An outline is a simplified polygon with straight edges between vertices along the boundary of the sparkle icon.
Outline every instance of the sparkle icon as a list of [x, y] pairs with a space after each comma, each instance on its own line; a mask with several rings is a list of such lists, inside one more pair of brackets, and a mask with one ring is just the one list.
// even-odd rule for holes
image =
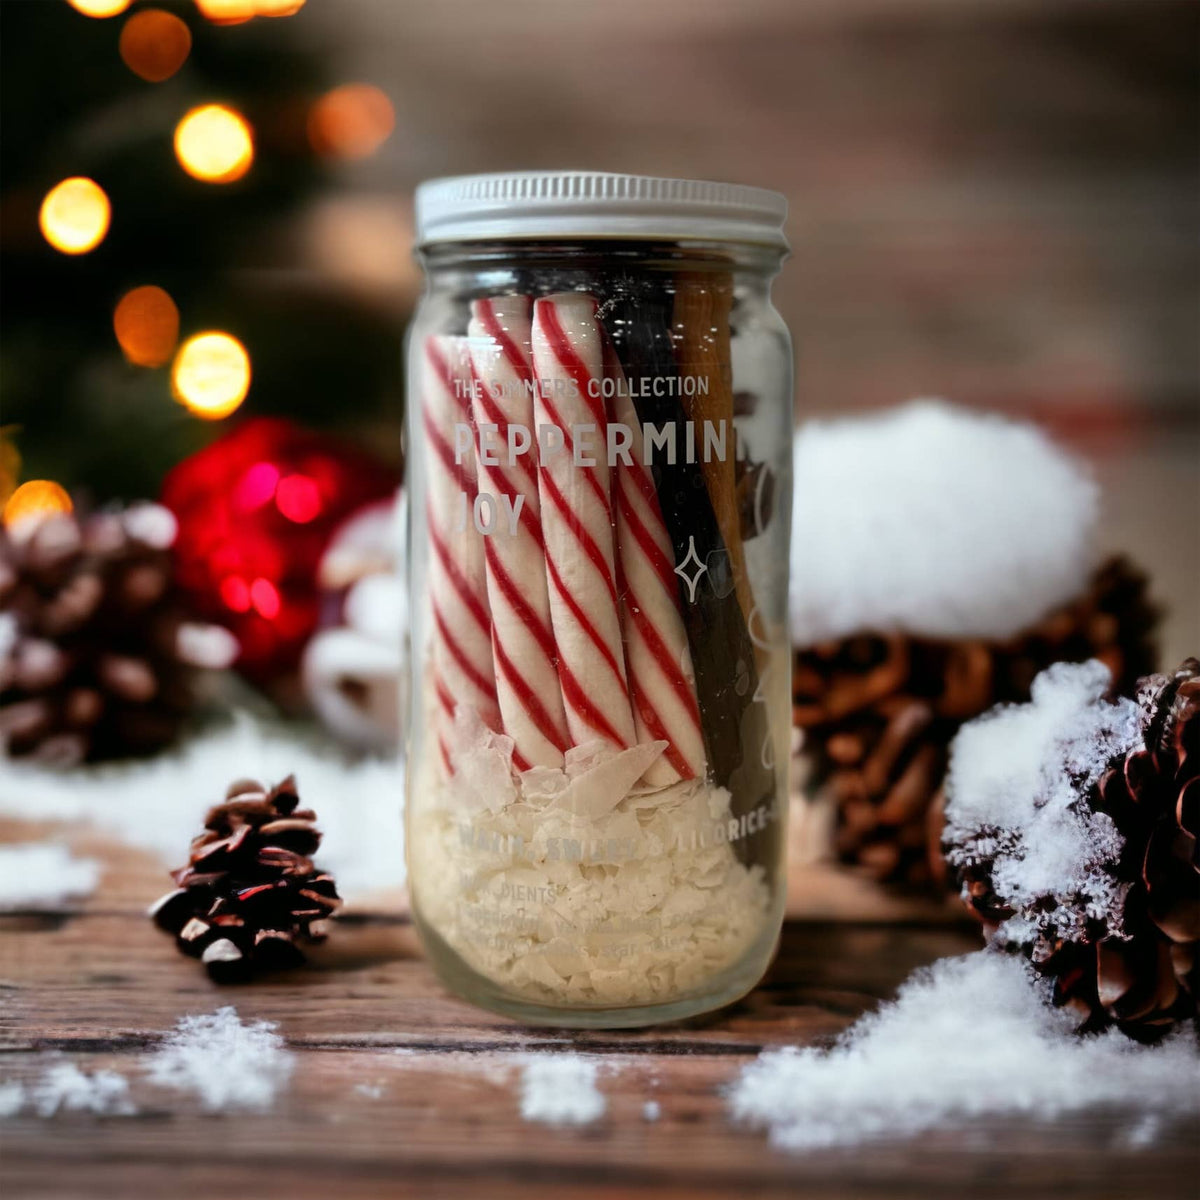
[[[701, 578], [708, 570], [707, 564], [701, 561], [697, 553], [693, 536], [689, 536], [689, 543], [688, 552], [684, 559], [673, 571], [687, 584], [689, 591], [689, 603], [694, 603], [697, 586]], [[689, 564], [695, 564], [689, 572]]]

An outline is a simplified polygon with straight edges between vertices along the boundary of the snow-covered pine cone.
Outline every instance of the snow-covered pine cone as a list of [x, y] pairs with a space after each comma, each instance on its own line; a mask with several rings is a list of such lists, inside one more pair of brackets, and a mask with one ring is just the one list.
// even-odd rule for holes
[[[957, 865], [963, 898], [1001, 945], [1027, 953], [1038, 970], [1053, 981], [1055, 1002], [1078, 1010], [1085, 1030], [1114, 1024], [1139, 1040], [1154, 1040], [1182, 1020], [1196, 1020], [1200, 983], [1200, 661], [1189, 657], [1173, 674], [1144, 677], [1137, 687], [1137, 733], [1089, 783], [1080, 778], [1079, 756], [1067, 754], [1061, 783], [1075, 790], [1077, 815], [1111, 824], [1118, 836], [1107, 848], [1093, 842], [1087, 874], [1102, 872], [1111, 879], [1110, 902], [1077, 886], [1066, 869], [1060, 884], [1015, 894], [1012, 884], [1032, 854], [1020, 827], [966, 825], [952, 785], [948, 808], [947, 858]], [[1103, 735], [1105, 717], [1093, 727]]]
[[172, 582], [171, 546], [177, 529], [172, 514], [156, 504], [138, 504], [122, 510], [98, 512], [81, 518], [65, 513], [33, 519], [31, 524], [0, 533], [0, 746], [8, 756], [65, 765], [151, 752], [171, 742], [192, 705], [196, 667], [227, 667], [237, 652], [237, 643], [226, 630], [191, 620]]

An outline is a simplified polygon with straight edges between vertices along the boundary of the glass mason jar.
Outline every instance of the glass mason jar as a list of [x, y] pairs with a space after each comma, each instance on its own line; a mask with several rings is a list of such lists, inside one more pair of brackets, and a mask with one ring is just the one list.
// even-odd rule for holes
[[785, 899], [784, 852], [790, 729], [790, 669], [786, 620], [791, 479], [792, 360], [789, 336], [768, 294], [786, 252], [783, 196], [751, 188], [620, 175], [541, 172], [432, 181], [417, 190], [418, 249], [429, 283], [409, 333], [408, 478], [414, 669], [408, 765], [407, 857], [414, 916], [433, 965], [449, 988], [485, 1007], [537, 1023], [585, 1027], [638, 1026], [712, 1010], [745, 994], [763, 975], [777, 942]]

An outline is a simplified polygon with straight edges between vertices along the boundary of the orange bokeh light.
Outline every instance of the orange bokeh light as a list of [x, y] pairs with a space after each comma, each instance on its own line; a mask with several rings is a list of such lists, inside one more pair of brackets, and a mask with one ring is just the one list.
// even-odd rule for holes
[[293, 15], [304, 6], [305, 0], [196, 0], [196, 5], [202, 15], [215, 24], [233, 25], [243, 23], [256, 16], [267, 17], [284, 17]]
[[92, 180], [84, 177], [72, 177], [61, 182], [48, 192], [42, 203], [39, 215], [39, 226], [44, 237], [56, 249], [67, 254], [83, 254], [94, 248], [107, 234], [111, 217], [111, 207], [107, 196], [101, 187]]
[[57, 513], [69, 513], [74, 509], [69, 495], [59, 484], [49, 480], [32, 480], [23, 484], [12, 493], [3, 509], [3, 521], [5, 526], [11, 528], [30, 519]]
[[311, 144], [318, 153], [348, 159], [364, 158], [374, 152], [392, 132], [395, 122], [394, 109], [390, 100], [379, 88], [368, 84], [347, 84], [334, 89], [318, 99], [311, 108], [308, 121], [308, 133]]
[[132, 289], [123, 296], [116, 307], [113, 320], [116, 337], [127, 359], [136, 366], [157, 367], [164, 365], [170, 358], [178, 339], [180, 319], [178, 309], [169, 294], [157, 286], [147, 285]]
[[215, 24], [238, 24], [250, 20], [255, 14], [255, 5], [252, 0], [196, 0], [196, 5], [202, 15]]
[[186, 60], [191, 48], [191, 34], [186, 24], [176, 16], [159, 9], [145, 9], [131, 16], [123, 25], [119, 41], [119, 51], [124, 62], [136, 75], [150, 82], [161, 82], [175, 74]]
[[174, 396], [191, 412], [206, 419], [220, 419], [235, 411], [245, 398], [251, 381], [250, 359], [245, 349], [237, 339], [223, 332], [211, 331], [190, 337], [177, 352], [172, 370]]
[[97, 18], [105, 18], [118, 15], [126, 10], [133, 0], [68, 0], [69, 5], [84, 15]]
[[250, 169], [254, 155], [253, 139], [249, 123], [235, 110], [219, 104], [210, 104], [191, 109], [180, 121], [175, 130], [174, 145], [177, 158], [185, 170], [195, 178], [208, 182], [225, 183], [239, 179]]
[[304, 6], [305, 0], [254, 0], [255, 15], [266, 17], [284, 17], [293, 15]]

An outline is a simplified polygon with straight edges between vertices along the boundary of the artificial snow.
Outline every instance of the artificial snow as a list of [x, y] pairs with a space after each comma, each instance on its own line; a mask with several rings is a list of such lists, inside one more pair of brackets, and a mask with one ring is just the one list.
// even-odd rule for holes
[[[1001, 706], [965, 725], [953, 743], [947, 785], [945, 841], [948, 861], [957, 868], [988, 860], [996, 895], [1017, 914], [1004, 930], [1007, 940], [1029, 940], [1052, 924], [1056, 938], [1082, 938], [1087, 920], [1103, 920], [1110, 934], [1121, 935], [1125, 889], [1113, 872], [1124, 843], [1110, 816], [1092, 810], [1086, 801], [1089, 788], [1099, 779], [1111, 759], [1143, 744], [1142, 713], [1134, 700], [1104, 701], [1111, 679], [1107, 667], [1095, 660], [1081, 664], [1057, 663], [1035, 678], [1030, 704]], [[1054, 898], [1052, 912], [1045, 901]]]
[[0, 845], [0, 911], [49, 907], [60, 908], [71, 900], [86, 897], [94, 891], [100, 875], [99, 865], [92, 860], [75, 858], [66, 846], [53, 842]]
[[24, 1106], [26, 1095], [24, 1086], [16, 1081], [8, 1081], [0, 1084], [0, 1119], [6, 1119], [17, 1115]]
[[910, 1138], [931, 1128], [1019, 1116], [1043, 1122], [1086, 1109], [1105, 1108], [1140, 1118], [1125, 1136], [1140, 1145], [1158, 1129], [1148, 1118], [1174, 1118], [1200, 1110], [1200, 1055], [1190, 1031], [1181, 1031], [1155, 1048], [1135, 1043], [1116, 1030], [1087, 1037], [1075, 1037], [1076, 1017], [1046, 1003], [1044, 986], [1021, 959], [995, 951], [981, 951], [963, 958], [947, 959], [917, 973], [901, 989], [895, 1001], [859, 1021], [830, 1050], [790, 1047], [765, 1052], [742, 1071], [728, 1095], [729, 1112], [736, 1120], [769, 1130], [771, 1144], [791, 1152], [854, 1145], [872, 1140]]
[[349, 899], [405, 882], [402, 815], [404, 784], [403, 765], [394, 758], [348, 759], [335, 749], [313, 744], [318, 738], [294, 735], [242, 714], [221, 728], [192, 738], [173, 751], [145, 761], [63, 771], [0, 758], [0, 814], [34, 820], [57, 820], [87, 823], [131, 845], [158, 853], [167, 867], [181, 865], [208, 809], [223, 799], [227, 784], [238, 778], [254, 778], [270, 786], [292, 773], [296, 776], [303, 806], [315, 809], [324, 838], [316, 861], [337, 878], [340, 894]]
[[521, 1076], [520, 1113], [525, 1120], [558, 1126], [588, 1124], [600, 1118], [606, 1110], [608, 1102], [596, 1086], [598, 1070], [597, 1064], [576, 1053], [551, 1052], [530, 1056], [525, 1062]]
[[275, 1023], [261, 1021], [243, 1024], [232, 1006], [224, 1006], [211, 1014], [182, 1017], [147, 1064], [147, 1078], [158, 1085], [196, 1093], [205, 1111], [214, 1112], [236, 1109], [264, 1110], [270, 1107], [280, 1089], [287, 1084], [294, 1066], [293, 1054], [287, 1049]]
[[135, 1114], [137, 1110], [130, 1099], [128, 1081], [118, 1073], [104, 1068], [89, 1075], [73, 1063], [61, 1062], [50, 1067], [31, 1091], [30, 1099], [38, 1116], [48, 1118], [60, 1112], [82, 1111], [104, 1116], [126, 1116]]
[[793, 639], [800, 646], [864, 631], [895, 631], [940, 638], [965, 637], [1006, 638], [1026, 628], [1081, 591], [1094, 564], [1099, 491], [1084, 469], [1035, 426], [926, 399], [878, 415], [804, 424], [795, 437], [790, 609]]
[[1162, 1116], [1154, 1114], [1143, 1118], [1136, 1124], [1127, 1130], [1120, 1139], [1120, 1144], [1128, 1149], [1144, 1149], [1154, 1144], [1160, 1135], [1163, 1123]]

